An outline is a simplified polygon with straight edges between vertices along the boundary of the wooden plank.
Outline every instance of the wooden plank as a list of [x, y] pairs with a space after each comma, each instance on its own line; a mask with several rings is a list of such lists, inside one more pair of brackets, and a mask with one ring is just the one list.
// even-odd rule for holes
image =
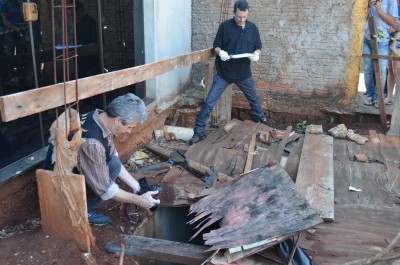
[[323, 135], [317, 135], [306, 133], [303, 146], [298, 172], [296, 182], [296, 189], [317, 211], [325, 221], [333, 221], [335, 217], [334, 212], [334, 190], [333, 167], [333, 139], [331, 136]]
[[[218, 124], [221, 119], [228, 121], [232, 120], [231, 119], [232, 97], [232, 89], [233, 85], [232, 84], [227, 87], [214, 107], [211, 113], [211, 118], [213, 122]], [[213, 61], [208, 63], [205, 75], [205, 96], [206, 98], [212, 85], [215, 72], [215, 62]]]
[[[387, 131], [387, 120], [385, 108], [383, 90], [383, 86], [382, 81], [380, 75], [380, 71], [379, 60], [375, 59], [373, 61], [376, 87], [378, 94], [379, 109], [381, 121], [382, 128]], [[371, 31], [371, 35], [377, 35], [375, 25], [374, 16], [371, 16], [368, 21], [370, 30]], [[372, 53], [375, 54], [379, 54], [378, 50], [378, 46], [377, 39], [375, 38], [371, 38], [371, 43]]]
[[298, 168], [300, 163], [300, 159], [304, 141], [304, 137], [301, 137], [298, 141], [295, 148], [291, 151], [288, 157], [288, 159], [285, 165], [285, 170], [294, 182], [296, 182], [297, 172], [298, 174]]
[[256, 138], [256, 134], [253, 134], [250, 143], [250, 147], [249, 145], [248, 151], [247, 158], [245, 166], [243, 173], [247, 173], [248, 172], [252, 169], [253, 160], [255, 153]]
[[[201, 174], [203, 175], [207, 175], [210, 170], [209, 168], [196, 162], [189, 159], [188, 158], [189, 167], [196, 172]], [[163, 156], [167, 158], [169, 158], [170, 155], [172, 151], [170, 151], [159, 146], [154, 144], [149, 145], [145, 147], [153, 152], [154, 152]], [[221, 184], [222, 183], [233, 180], [233, 178], [222, 173], [218, 172], [218, 180]]]
[[269, 260], [266, 258], [259, 255], [254, 255], [247, 257], [245, 257], [236, 262], [232, 263], [230, 263], [225, 255], [222, 251], [218, 251], [212, 258], [209, 264], [218, 264], [222, 265], [222, 264], [226, 265], [231, 264], [253, 265], [261, 265], [270, 264]]
[[255, 169], [263, 167], [267, 164], [266, 162], [268, 159], [268, 157], [272, 156], [271, 153], [275, 154], [275, 152], [277, 148], [277, 146], [273, 146], [272, 149], [273, 149], [272, 151], [270, 150], [271, 148], [266, 148], [258, 146], [257, 145], [255, 150], [256, 152], [256, 156], [253, 158], [252, 169]]
[[[80, 100], [100, 94], [141, 82], [173, 70], [199, 62], [213, 57], [214, 53], [211, 48], [202, 50], [175, 57], [160, 61], [130, 68], [89, 77], [81, 79], [39, 88], [0, 97], [0, 109], [2, 121], [6, 122], [54, 108], [75, 102], [79, 99]], [[65, 86], [65, 97], [64, 94], [64, 84]]]
[[55, 175], [50, 171], [40, 169], [36, 171], [41, 215], [41, 224], [44, 233], [67, 240], [74, 240], [85, 252], [90, 252], [91, 248], [94, 244], [94, 240], [88, 220], [86, 200], [86, 194], [85, 179], [83, 175], [76, 175], [74, 174], [62, 176]]
[[[125, 235], [123, 239], [125, 246], [125, 255], [129, 255], [152, 259], [190, 265], [202, 264], [211, 254], [206, 252], [208, 248], [204, 246], [190, 244], [158, 239], [129, 235]], [[114, 253], [118, 253], [121, 251], [121, 247], [111, 242], [106, 244], [107, 251]]]
[[225, 255], [227, 258], [228, 262], [232, 263], [233, 262], [244, 257], [247, 257], [253, 254], [254, 254], [278, 244], [293, 236], [297, 234], [298, 233], [293, 233], [292, 235], [288, 235], [281, 237], [272, 238], [265, 240], [260, 241], [253, 244], [246, 245], [233, 248], [229, 248], [225, 253]]
[[400, 60], [400, 57], [392, 55], [387, 55], [371, 54], [362, 54], [362, 57], [366, 58], [379, 59], [383, 59], [391, 61], [396, 61]]
[[274, 160], [278, 163], [280, 163], [285, 147], [289, 142], [289, 137], [292, 130], [292, 126], [288, 126], [285, 131], [285, 134], [282, 140], [279, 144], [279, 146], [275, 155], [275, 156]]
[[[393, 114], [391, 118], [391, 122], [390, 129], [387, 134], [387, 135], [400, 136], [400, 94], [399, 89], [396, 89], [395, 92], [394, 99]], [[400, 71], [397, 71], [396, 76], [396, 84], [400, 84]]]
[[229, 121], [231, 120], [232, 104], [233, 84], [230, 84], [225, 90], [221, 96], [221, 97], [216, 105], [219, 118], [218, 119], [220, 120], [225, 119], [223, 120]]

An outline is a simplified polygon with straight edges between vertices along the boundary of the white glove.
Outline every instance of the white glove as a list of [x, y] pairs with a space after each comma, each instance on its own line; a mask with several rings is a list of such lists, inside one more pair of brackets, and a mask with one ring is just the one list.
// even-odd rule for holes
[[259, 53], [258, 52], [254, 52], [252, 56], [249, 57], [252, 62], [257, 62], [259, 59]]
[[226, 61], [230, 59], [230, 57], [226, 51], [222, 50], [220, 50], [218, 54], [220, 57], [222, 61]]

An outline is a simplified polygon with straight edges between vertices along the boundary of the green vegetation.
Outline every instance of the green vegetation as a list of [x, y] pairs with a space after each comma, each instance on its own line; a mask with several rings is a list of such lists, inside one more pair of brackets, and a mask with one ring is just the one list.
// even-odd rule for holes
[[307, 125], [307, 121], [305, 120], [303, 120], [303, 121], [296, 124], [295, 129], [296, 132], [304, 132], [306, 129]]

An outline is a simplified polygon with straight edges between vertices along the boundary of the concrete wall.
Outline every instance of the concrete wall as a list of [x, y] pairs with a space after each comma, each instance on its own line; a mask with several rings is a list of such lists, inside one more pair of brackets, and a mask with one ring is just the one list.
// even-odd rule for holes
[[[332, 102], [347, 105], [351, 103], [351, 97], [357, 93], [358, 78], [361, 60], [363, 33], [365, 22], [365, 8], [367, 4], [367, 0], [338, 0], [316, 1], [307, 0], [303, 1], [283, 0], [268, 1], [248, 0], [250, 7], [249, 20], [255, 22], [259, 29], [263, 45], [262, 54], [258, 63], [253, 65], [253, 74], [258, 86], [259, 94], [266, 94], [264, 103], [268, 105], [270, 97], [278, 97], [282, 99], [297, 102], [300, 107], [309, 101], [321, 100], [328, 104]], [[199, 50], [212, 46], [216, 32], [220, 23], [221, 1], [207, 0], [192, 0], [192, 50]], [[204, 70], [200, 67], [193, 71], [195, 82], [201, 80]], [[231, 0], [227, 14], [227, 18], [233, 18], [233, 0]]]
[[[191, 2], [178, 0], [144, 0], [145, 50], [145, 64], [173, 57], [191, 52]], [[179, 92], [191, 82], [190, 73], [192, 67], [185, 67], [150, 80], [146, 81], [146, 95], [156, 99], [157, 104], [167, 107], [172, 104]]]

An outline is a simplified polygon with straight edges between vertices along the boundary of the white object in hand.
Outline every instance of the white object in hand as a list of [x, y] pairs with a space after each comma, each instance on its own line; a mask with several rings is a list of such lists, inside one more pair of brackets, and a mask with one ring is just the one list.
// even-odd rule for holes
[[222, 61], [226, 61], [230, 59], [230, 57], [226, 51], [222, 50], [220, 50], [218, 54], [220, 57]]
[[258, 52], [254, 52], [252, 55], [251, 57], [250, 55], [250, 60], [254, 62], [257, 62], [259, 59], [259, 53]]
[[251, 53], [242, 53], [244, 54], [239, 54], [231, 55], [230, 58], [233, 59], [245, 58], [249, 58], [254, 55]]

